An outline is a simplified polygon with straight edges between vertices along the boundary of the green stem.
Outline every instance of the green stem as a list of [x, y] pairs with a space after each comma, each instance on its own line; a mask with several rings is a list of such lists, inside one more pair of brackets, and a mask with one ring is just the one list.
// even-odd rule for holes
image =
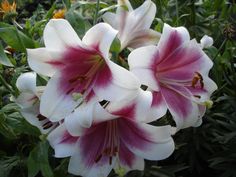
[[213, 62], [217, 57], [218, 55], [225, 44], [227, 40], [228, 39], [224, 39], [224, 40], [218, 50], [214, 58], [213, 57]]
[[175, 6], [176, 8], [176, 18], [177, 16], [176, 24], [178, 27], [179, 23], [179, 11], [178, 4], [178, 0], [176, 0]]
[[100, 8], [100, 0], [97, 0], [96, 6], [96, 10], [93, 23], [95, 26], [96, 22], [97, 24], [98, 12]]
[[4, 87], [9, 90], [14, 96], [15, 94], [15, 93], [11, 86], [10, 86], [2, 76], [1, 74], [0, 76], [0, 82], [4, 85], [2, 86], [6, 86]]

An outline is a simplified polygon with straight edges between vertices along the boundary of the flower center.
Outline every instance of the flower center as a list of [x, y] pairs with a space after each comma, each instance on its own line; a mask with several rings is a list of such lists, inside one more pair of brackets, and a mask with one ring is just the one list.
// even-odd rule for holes
[[112, 120], [107, 122], [106, 131], [103, 147], [100, 153], [96, 156], [95, 161], [97, 163], [99, 162], [103, 155], [104, 156], [109, 158], [109, 163], [111, 166], [112, 162], [112, 158], [116, 156], [118, 154], [119, 150], [119, 146], [120, 142], [119, 143], [118, 128], [118, 124], [117, 120]]
[[103, 58], [99, 55], [94, 55], [96, 56], [92, 56], [91, 59], [89, 59], [83, 63], [84, 65], [85, 71], [78, 74], [69, 78], [68, 81], [71, 86], [72, 84], [72, 87], [65, 93], [69, 94], [73, 91], [76, 92], [80, 92], [78, 93], [84, 94], [85, 91], [90, 90], [89, 88], [90, 88], [95, 80], [96, 76], [97, 73], [102, 69], [105, 64], [105, 62]]

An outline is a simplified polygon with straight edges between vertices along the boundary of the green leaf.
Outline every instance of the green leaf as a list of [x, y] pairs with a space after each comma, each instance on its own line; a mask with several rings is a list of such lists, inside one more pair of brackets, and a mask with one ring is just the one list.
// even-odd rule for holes
[[89, 22], [84, 19], [78, 12], [74, 10], [72, 10], [68, 11], [65, 15], [65, 17], [70, 23], [76, 32], [79, 36], [83, 36], [85, 33], [88, 27], [89, 29], [90, 27], [90, 26]]
[[38, 173], [40, 170], [44, 177], [52, 177], [54, 176], [51, 168], [49, 164], [48, 157], [48, 153], [49, 143], [48, 145], [47, 141], [42, 141], [31, 151], [29, 156], [28, 159], [27, 163], [28, 169], [28, 177], [35, 177]]
[[71, 1], [69, 0], [63, 0], [63, 2], [68, 10], [69, 8], [70, 10], [71, 5]]
[[13, 65], [5, 53], [2, 45], [0, 41], [0, 63], [7, 66], [13, 66]]
[[26, 48], [35, 48], [35, 44], [34, 41], [22, 32], [16, 29], [16, 27], [5, 23], [0, 22], [0, 37], [5, 43], [18, 51], [25, 52]]
[[111, 52], [119, 53], [120, 51], [121, 43], [120, 45], [120, 40], [116, 37], [113, 41], [111, 46], [110, 49]]

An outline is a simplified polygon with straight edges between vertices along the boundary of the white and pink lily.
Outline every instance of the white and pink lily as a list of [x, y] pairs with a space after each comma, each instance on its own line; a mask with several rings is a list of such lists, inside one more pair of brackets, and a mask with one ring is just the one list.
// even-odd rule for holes
[[153, 93], [152, 112], [157, 118], [165, 114], [168, 109], [172, 115], [177, 125], [177, 129], [184, 128], [191, 126], [198, 126], [201, 122], [201, 118], [205, 111], [206, 106], [205, 103], [210, 100], [210, 96], [217, 88], [216, 84], [208, 77], [209, 71], [213, 65], [212, 61], [208, 57], [203, 51], [200, 46], [195, 40], [191, 40], [188, 31], [183, 27], [173, 28], [166, 24], [165, 23], [162, 35], [158, 44], [158, 46], [148, 46], [139, 48], [131, 52], [128, 58], [128, 60], [130, 71], [140, 78], [140, 81], [147, 86]]
[[113, 28], [118, 30], [119, 31], [118, 36], [119, 39], [121, 44], [121, 50], [122, 50], [126, 47], [135, 48], [151, 44], [156, 44], [158, 41], [160, 37], [160, 33], [157, 32], [151, 29], [150, 28], [151, 25], [155, 17], [156, 11], [156, 7], [154, 3], [150, 0], [146, 0], [141, 6], [134, 10], [133, 9], [129, 1], [130, 0], [118, 0], [118, 7], [116, 13], [116, 14], [110, 12], [106, 12], [103, 16], [103, 20], [107, 23], [111, 25]]
[[19, 91], [20, 91], [20, 95], [15, 99], [15, 102], [19, 105], [21, 109], [20, 111], [23, 117], [31, 124], [37, 127], [42, 132], [40, 133], [46, 134], [58, 126], [58, 123], [54, 123], [52, 122], [47, 118], [40, 114], [39, 110], [40, 98], [42, 93], [43, 93], [44, 88], [45, 87], [41, 86], [36, 87], [36, 73], [32, 72], [21, 74], [17, 80], [16, 85]]
[[[49, 142], [54, 149], [56, 157], [66, 157], [71, 156], [68, 171], [73, 174], [88, 177], [106, 177], [113, 168], [117, 171], [125, 173], [131, 170], [144, 170], [144, 159], [155, 160], [160, 160], [168, 157], [174, 150], [174, 143], [171, 136], [172, 132], [172, 128], [169, 126], [156, 127], [143, 122], [135, 121], [137, 116], [134, 106], [119, 108], [114, 105], [109, 108], [109, 109], [113, 110], [115, 114], [110, 114], [102, 107], [96, 106], [93, 116], [93, 123], [89, 128], [85, 128], [80, 125], [79, 121], [76, 122], [72, 117], [65, 119], [65, 122], [52, 132], [48, 137]], [[118, 111], [114, 111], [115, 106]], [[143, 111], [147, 111], [144, 108]], [[133, 105], [134, 102], [130, 104]]]
[[[140, 85], [137, 78], [132, 73], [109, 60], [109, 51], [111, 44], [118, 33], [109, 25], [105, 23], [100, 23], [89, 29], [81, 41], [69, 23], [63, 19], [52, 19], [47, 24], [44, 31], [44, 38], [45, 48], [31, 49], [27, 49], [28, 58], [28, 62], [31, 68], [38, 73], [51, 77], [41, 98], [40, 111], [44, 116], [49, 117], [53, 121], [57, 121], [63, 118], [72, 112], [79, 104], [93, 100], [105, 100], [112, 101], [121, 100], [131, 94], [135, 94]], [[81, 94], [81, 99], [75, 100], [73, 96], [76, 94]]]

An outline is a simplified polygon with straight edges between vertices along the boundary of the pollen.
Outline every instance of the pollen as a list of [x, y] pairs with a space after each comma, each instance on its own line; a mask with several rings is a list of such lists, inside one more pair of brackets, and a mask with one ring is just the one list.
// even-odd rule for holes
[[200, 85], [201, 89], [203, 89], [204, 85], [203, 79], [202, 75], [198, 72], [195, 72], [195, 74], [192, 80], [192, 84], [191, 85], [194, 89], [199, 81]]
[[60, 9], [56, 11], [55, 10], [53, 17], [53, 19], [60, 19], [65, 18], [66, 9]]

